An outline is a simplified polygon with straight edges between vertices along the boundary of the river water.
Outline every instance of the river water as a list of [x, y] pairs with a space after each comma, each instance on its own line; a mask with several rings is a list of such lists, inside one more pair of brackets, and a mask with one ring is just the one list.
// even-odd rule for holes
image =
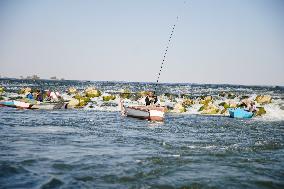
[[[0, 188], [284, 188], [284, 120], [280, 115], [276, 116], [247, 119], [234, 119], [223, 116], [209, 116], [189, 114], [181, 114], [167, 113], [163, 123], [152, 122], [126, 117], [122, 117], [118, 111], [76, 110], [58, 110], [54, 111], [36, 110], [21, 110], [2, 107], [0, 111]], [[233, 91], [244, 93], [262, 93], [269, 94], [279, 101], [283, 100], [283, 87], [258, 87], [210, 85], [176, 84], [164, 84], [162, 88], [170, 92], [191, 91], [192, 94], [203, 92], [207, 94], [222, 90]], [[125, 85], [132, 89], [143, 89], [152, 85], [145, 83], [126, 83], [63, 81], [44, 81], [49, 88], [55, 87], [62, 90], [72, 85], [78, 88], [93, 85], [104, 90], [116, 90]], [[6, 80], [1, 80], [1, 85], [12, 91], [24, 86], [39, 86], [33, 81]]]

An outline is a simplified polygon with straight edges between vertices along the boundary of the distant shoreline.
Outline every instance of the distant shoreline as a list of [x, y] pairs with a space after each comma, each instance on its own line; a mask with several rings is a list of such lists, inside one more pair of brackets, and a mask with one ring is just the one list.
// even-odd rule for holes
[[[97, 82], [102, 83], [135, 83], [144, 84], [142, 83], [154, 85], [157, 83], [155, 82], [136, 81], [114, 81], [96, 80], [79, 80], [63, 79], [65, 80], [59, 79], [24, 79], [16, 78], [2, 77], [0, 80], [12, 80], [35, 81], [45, 81], [64, 82], [88, 82], [93, 83]], [[183, 85], [202, 86], [231, 86], [250, 87], [259, 87], [278, 88], [284, 88], [284, 85], [254, 85], [236, 84], [230, 84], [222, 83], [224, 84], [204, 83], [191, 83], [183, 82], [185, 83], [175, 82], [169, 83], [165, 82], [161, 82], [157, 84], [159, 85], [163, 85], [161, 84], [170, 85]]]

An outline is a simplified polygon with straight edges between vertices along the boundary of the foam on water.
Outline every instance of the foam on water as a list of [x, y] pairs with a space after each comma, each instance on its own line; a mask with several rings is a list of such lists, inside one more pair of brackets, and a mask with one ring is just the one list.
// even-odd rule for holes
[[284, 120], [284, 116], [283, 101], [279, 100], [276, 102], [274, 102], [270, 104], [265, 105], [264, 107], [266, 111], [266, 114], [262, 117], [260, 118], [264, 120], [269, 120], [273, 121], [278, 120]]

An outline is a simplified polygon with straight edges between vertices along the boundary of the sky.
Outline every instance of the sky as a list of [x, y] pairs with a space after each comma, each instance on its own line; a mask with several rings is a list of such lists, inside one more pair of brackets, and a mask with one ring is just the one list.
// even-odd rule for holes
[[0, 0], [0, 75], [15, 78], [36, 74], [42, 78], [49, 78], [53, 76], [74, 80], [155, 82], [173, 25], [177, 24], [168, 51], [159, 82], [180, 83], [239, 84], [250, 85], [284, 85], [284, 1], [280, 0], [157, 0], [136, 1], [132, 0], [29, 0]]

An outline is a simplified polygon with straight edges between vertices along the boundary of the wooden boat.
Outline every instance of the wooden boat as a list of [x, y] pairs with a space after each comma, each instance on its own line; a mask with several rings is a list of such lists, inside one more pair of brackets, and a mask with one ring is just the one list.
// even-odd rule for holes
[[[163, 121], [164, 119], [164, 114], [166, 110], [166, 107], [163, 107], [154, 105], [144, 106], [146, 105], [138, 106], [124, 106], [120, 100], [122, 113], [123, 114], [127, 116], [132, 117], [149, 120], [156, 121]], [[168, 49], [176, 24], [174, 24], [172, 28], [171, 34], [168, 41], [168, 44], [164, 53], [164, 54], [160, 69], [158, 73], [156, 82], [158, 85], [160, 79], [161, 71], [163, 67], [166, 55], [167, 55], [168, 51]], [[178, 21], [178, 17], [177, 16], [176, 22]]]
[[135, 117], [136, 118], [149, 120], [154, 121], [163, 121], [164, 119], [164, 114], [166, 110], [166, 108], [165, 107], [150, 105], [152, 106], [125, 106], [123, 105], [122, 111], [124, 115], [131, 117]]
[[246, 109], [240, 108], [230, 108], [228, 109], [230, 116], [230, 117], [235, 118], [252, 118], [253, 114], [254, 113], [244, 110]]

